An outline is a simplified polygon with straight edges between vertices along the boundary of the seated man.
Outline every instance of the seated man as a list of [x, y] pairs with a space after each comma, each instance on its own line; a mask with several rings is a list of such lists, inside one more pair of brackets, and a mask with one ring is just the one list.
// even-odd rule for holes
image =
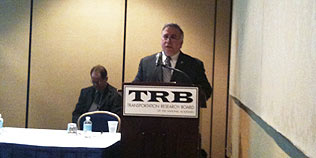
[[117, 92], [117, 89], [111, 86], [107, 81], [108, 80], [107, 73], [106, 69], [102, 66], [100, 65], [96, 65], [98, 66], [93, 67], [90, 72], [91, 79], [93, 86], [88, 87], [81, 90], [81, 93], [77, 104], [76, 105], [75, 109], [72, 114], [72, 123], [76, 123], [79, 117], [84, 113], [94, 111], [109, 111], [115, 113], [119, 115], [121, 111], [122, 107], [122, 99], [121, 95]]

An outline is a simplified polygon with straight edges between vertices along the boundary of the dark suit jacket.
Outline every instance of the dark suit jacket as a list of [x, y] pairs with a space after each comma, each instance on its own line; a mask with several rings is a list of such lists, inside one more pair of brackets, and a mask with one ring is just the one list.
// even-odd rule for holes
[[[205, 94], [206, 99], [210, 98], [212, 90], [211, 86], [206, 77], [203, 62], [198, 59], [192, 57], [181, 52], [180, 52], [175, 68], [180, 70], [186, 73], [190, 78], [191, 79], [189, 79], [181, 73], [174, 71], [172, 76], [171, 78], [171, 82], [181, 83], [188, 84], [193, 84], [198, 85], [201, 89], [204, 96]], [[160, 66], [156, 66], [157, 57], [155, 56], [158, 54], [153, 54], [153, 55], [145, 57], [141, 60], [139, 66], [137, 75], [134, 80], [133, 82], [163, 82], [162, 75], [162, 67]]]
[[[104, 95], [102, 100], [100, 109], [99, 110], [105, 111], [109, 111], [117, 114], [120, 115], [122, 107], [122, 98], [115, 88], [108, 84], [104, 92]], [[91, 87], [83, 88], [81, 91], [80, 96], [76, 105], [75, 109], [72, 114], [72, 123], [76, 123], [79, 117], [84, 113], [88, 112], [94, 99], [94, 97], [96, 90], [92, 85]]]

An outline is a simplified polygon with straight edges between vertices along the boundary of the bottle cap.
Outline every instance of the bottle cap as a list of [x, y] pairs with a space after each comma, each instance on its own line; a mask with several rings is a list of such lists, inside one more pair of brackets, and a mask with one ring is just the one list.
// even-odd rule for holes
[[86, 116], [86, 120], [90, 120], [90, 117], [88, 116]]

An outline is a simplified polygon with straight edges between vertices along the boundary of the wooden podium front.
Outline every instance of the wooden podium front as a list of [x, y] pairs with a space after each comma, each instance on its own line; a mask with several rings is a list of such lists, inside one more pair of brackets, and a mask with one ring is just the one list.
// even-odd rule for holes
[[[123, 105], [123, 110], [121, 134], [121, 149], [122, 157], [127, 158], [198, 158], [199, 156], [200, 139], [199, 132], [199, 108], [197, 103], [198, 90], [196, 92], [197, 94], [190, 96], [190, 92], [182, 92], [188, 89], [198, 89], [197, 87], [171, 84], [155, 85], [139, 85], [125, 83], [123, 90]], [[146, 96], [151, 102], [140, 104], [142, 102], [134, 103], [126, 102], [128, 95], [132, 95], [132, 101], [146, 101], [141, 96]], [[142, 88], [138, 94], [138, 99], [136, 96], [137, 94], [132, 94], [133, 90], [127, 89], [130, 86], [137, 89]], [[135, 110], [129, 110], [129, 107], [140, 106]], [[196, 104], [196, 109], [190, 109], [192, 108], [191, 104]], [[182, 113], [192, 113], [192, 115], [184, 114], [183, 116]], [[149, 107], [157, 111], [148, 110]], [[177, 101], [184, 102], [182, 103], [174, 103]], [[175, 96], [182, 96], [177, 99]], [[159, 99], [153, 99], [153, 96], [157, 98]], [[142, 108], [145, 110], [138, 110]], [[162, 98], [168, 95], [168, 97]]]

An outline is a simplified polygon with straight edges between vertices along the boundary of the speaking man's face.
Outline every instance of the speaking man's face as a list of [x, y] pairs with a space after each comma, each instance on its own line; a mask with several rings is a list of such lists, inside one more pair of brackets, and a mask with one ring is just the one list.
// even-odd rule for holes
[[172, 56], [179, 52], [181, 48], [183, 43], [183, 39], [181, 35], [180, 31], [173, 27], [167, 27], [162, 31], [162, 35], [161, 42], [162, 50], [164, 51], [167, 56]]

